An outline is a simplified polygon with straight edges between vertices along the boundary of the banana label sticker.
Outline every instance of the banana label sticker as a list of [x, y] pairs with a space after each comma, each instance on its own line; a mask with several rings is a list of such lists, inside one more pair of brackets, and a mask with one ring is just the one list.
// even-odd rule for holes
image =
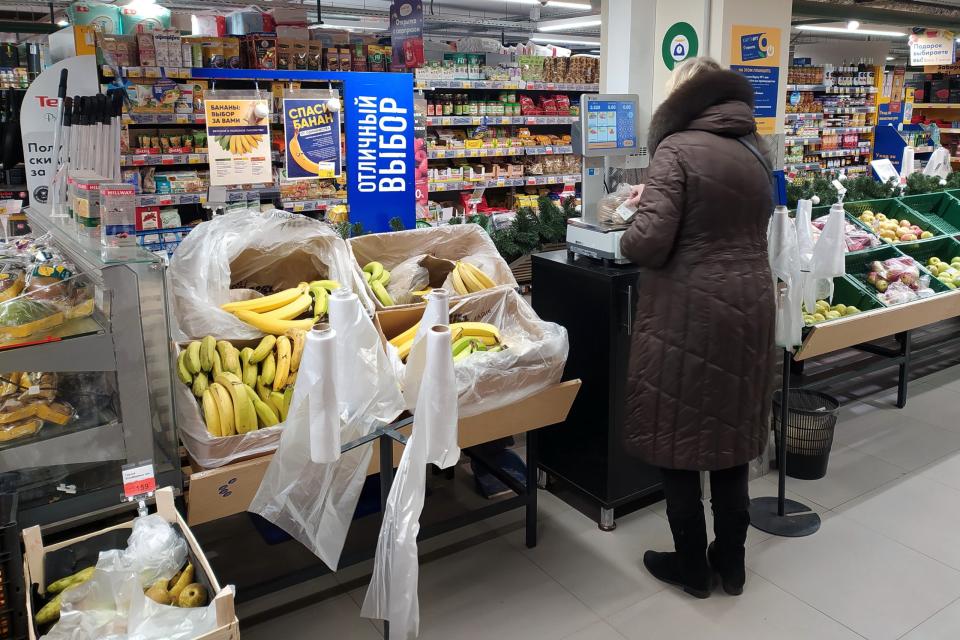
[[286, 145], [285, 161], [287, 179], [294, 180], [328, 178], [338, 177], [341, 172], [341, 135], [339, 97], [287, 97], [283, 98], [284, 132]]
[[273, 179], [269, 124], [270, 120], [269, 101], [264, 99], [219, 99], [214, 96], [205, 99], [205, 111], [208, 140], [208, 153], [211, 186], [226, 186], [271, 183]]

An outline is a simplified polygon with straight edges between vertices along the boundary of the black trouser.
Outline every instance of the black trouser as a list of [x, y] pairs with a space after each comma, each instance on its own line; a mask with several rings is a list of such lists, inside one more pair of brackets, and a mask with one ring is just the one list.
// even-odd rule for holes
[[[700, 471], [661, 469], [663, 480], [663, 488], [667, 504], [667, 513], [670, 518], [682, 519], [692, 517], [703, 513], [700, 479]], [[748, 463], [730, 468], [709, 472], [710, 478], [712, 510], [716, 514], [747, 511], [749, 507], [748, 486]]]

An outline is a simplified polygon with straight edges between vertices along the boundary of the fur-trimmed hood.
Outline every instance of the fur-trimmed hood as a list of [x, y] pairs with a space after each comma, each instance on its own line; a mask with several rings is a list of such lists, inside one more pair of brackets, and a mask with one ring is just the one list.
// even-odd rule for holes
[[702, 130], [732, 137], [741, 137], [753, 132], [756, 128], [753, 116], [754, 98], [754, 89], [745, 77], [732, 71], [719, 70], [702, 72], [683, 83], [658, 107], [651, 120], [648, 143], [651, 155], [665, 138], [675, 133], [690, 129]]

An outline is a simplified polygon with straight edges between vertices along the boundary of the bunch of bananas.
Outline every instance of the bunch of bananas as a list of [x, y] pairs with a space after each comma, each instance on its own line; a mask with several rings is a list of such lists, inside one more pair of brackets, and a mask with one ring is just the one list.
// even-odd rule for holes
[[271, 295], [253, 299], [223, 304], [221, 308], [266, 334], [277, 336], [294, 329], [309, 330], [327, 312], [329, 294], [341, 287], [340, 283], [334, 280], [320, 280], [309, 282], [301, 282], [296, 286]]
[[242, 434], [264, 427], [275, 426], [286, 419], [306, 339], [306, 329], [294, 327], [281, 336], [266, 335], [255, 348], [247, 347], [239, 350], [227, 341], [208, 336], [183, 348], [177, 359], [177, 373], [181, 382], [190, 386], [193, 393], [200, 401], [207, 430], [214, 437]]
[[394, 306], [394, 301], [387, 291], [386, 286], [390, 280], [390, 271], [384, 268], [380, 262], [373, 261], [366, 264], [362, 270], [364, 278], [377, 298], [383, 306]]
[[477, 267], [467, 262], [457, 261], [454, 269], [451, 273], [451, 278], [454, 290], [460, 295], [464, 295], [477, 292], [497, 286], [490, 277]]
[[[489, 323], [475, 322], [458, 322], [450, 324], [451, 340], [454, 361], [456, 362], [475, 352], [485, 351], [490, 352], [497, 352], [506, 348], [501, 342], [501, 336], [497, 327]], [[390, 344], [395, 347], [401, 360], [406, 361], [411, 349], [420, 324], [419, 322], [397, 336], [389, 340]]]
[[221, 135], [215, 137], [215, 140], [223, 150], [235, 155], [244, 155], [256, 150], [260, 143], [261, 139], [261, 135]]

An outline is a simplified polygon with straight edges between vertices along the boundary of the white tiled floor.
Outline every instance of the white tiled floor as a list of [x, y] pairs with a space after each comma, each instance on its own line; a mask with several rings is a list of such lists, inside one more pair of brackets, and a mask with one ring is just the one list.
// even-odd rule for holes
[[[776, 538], [751, 528], [747, 553], [748, 581], [744, 595], [735, 599], [718, 592], [705, 602], [654, 581], [640, 564], [645, 548], [669, 549], [671, 541], [662, 503], [620, 519], [615, 532], [601, 533], [595, 524], [549, 494], [541, 492], [541, 529], [538, 547], [528, 550], [523, 543], [519, 511], [471, 529], [471, 545], [422, 564], [420, 577], [421, 639], [667, 640], [739, 640], [759, 638], [834, 640], [960, 640], [960, 366], [912, 384], [909, 405], [901, 412], [892, 407], [892, 393], [844, 407], [827, 476], [819, 481], [788, 480], [789, 496], [806, 502], [824, 517], [820, 532], [803, 539]], [[245, 640], [295, 640], [318, 637], [372, 639], [381, 637], [378, 627], [358, 615], [365, 588], [358, 588], [243, 631]], [[776, 477], [771, 474], [751, 483], [751, 495], [775, 495]]]

